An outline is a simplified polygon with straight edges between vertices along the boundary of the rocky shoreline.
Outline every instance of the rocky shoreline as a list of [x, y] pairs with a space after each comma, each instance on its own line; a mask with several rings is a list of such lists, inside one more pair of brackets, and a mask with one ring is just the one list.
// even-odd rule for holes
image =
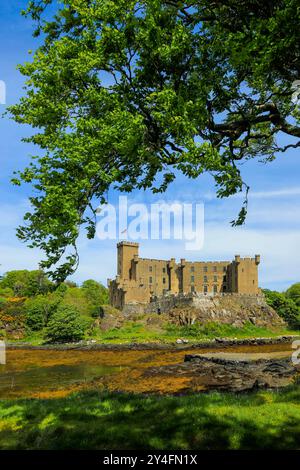
[[196, 382], [200, 388], [199, 391], [208, 391], [213, 390], [235, 392], [247, 392], [259, 389], [278, 389], [292, 384], [299, 373], [299, 367], [295, 367], [292, 363], [290, 358], [273, 358], [269, 359], [263, 358], [255, 359], [249, 358], [248, 360], [240, 359], [224, 358], [198, 354], [199, 355], [186, 355], [183, 363], [149, 368], [144, 375], [149, 377], [162, 376], [192, 377], [195, 384]]
[[290, 335], [283, 335], [285, 336], [272, 337], [250, 338], [239, 339], [235, 338], [218, 338], [208, 341], [197, 342], [197, 343], [188, 341], [183, 339], [179, 339], [175, 342], [165, 343], [105, 343], [84, 342], [74, 343], [55, 344], [33, 345], [29, 343], [16, 343], [6, 342], [6, 349], [50, 350], [160, 350], [158, 349], [169, 350], [174, 349], [178, 350], [221, 347], [223, 348], [235, 346], [242, 346], [283, 344], [287, 344], [291, 343], [295, 340], [300, 339], [300, 336]]

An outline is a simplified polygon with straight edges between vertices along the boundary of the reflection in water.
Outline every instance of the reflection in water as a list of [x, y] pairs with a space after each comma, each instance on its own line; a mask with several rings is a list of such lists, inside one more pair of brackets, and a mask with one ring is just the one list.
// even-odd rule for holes
[[[225, 349], [220, 346], [213, 348], [198, 348], [183, 350], [174, 349], [162, 350], [124, 350], [120, 349], [110, 350], [65, 350], [67, 351], [16, 349], [7, 351], [7, 365], [0, 365], [0, 398], [36, 397], [47, 398], [63, 396], [77, 390], [93, 388], [105, 388], [110, 390], [146, 393], [181, 393], [189, 391], [202, 391], [205, 387], [196, 375], [190, 372], [178, 372], [171, 376], [151, 374], [150, 368], [183, 363], [185, 354], [190, 354], [219, 352]], [[291, 344], [278, 344], [277, 345], [251, 346], [236, 346], [226, 348], [226, 352], [237, 353], [271, 353], [278, 356], [278, 351], [285, 351], [288, 357], [291, 353]]]
[[45, 367], [38, 367], [40, 366], [26, 368], [22, 370], [15, 371], [6, 366], [0, 369], [0, 397], [4, 397], [11, 394], [15, 395], [24, 392], [35, 392], [48, 390], [63, 389], [75, 386], [81, 384], [85, 384], [97, 378], [120, 371], [119, 367], [100, 365], [91, 365], [87, 363], [72, 365], [64, 365], [64, 364]]

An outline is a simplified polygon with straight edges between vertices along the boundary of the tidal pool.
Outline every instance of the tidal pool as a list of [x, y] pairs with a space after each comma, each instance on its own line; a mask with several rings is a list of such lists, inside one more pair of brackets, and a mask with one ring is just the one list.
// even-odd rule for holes
[[248, 354], [266, 354], [270, 357], [289, 357], [292, 352], [291, 344], [277, 344], [273, 345], [262, 345], [240, 346], [208, 348], [166, 349], [146, 349], [138, 350], [117, 348], [113, 350], [103, 349], [80, 350], [76, 349], [67, 350], [43, 349], [7, 349], [7, 365], [0, 365], [0, 399], [29, 397], [52, 398], [66, 395], [77, 390], [96, 388], [117, 391], [148, 393], [182, 393], [205, 390], [205, 385], [193, 371], [175, 372], [173, 376], [151, 374], [151, 368], [183, 363], [186, 354], [221, 353], [226, 350], [226, 353], [238, 353], [244, 356]]

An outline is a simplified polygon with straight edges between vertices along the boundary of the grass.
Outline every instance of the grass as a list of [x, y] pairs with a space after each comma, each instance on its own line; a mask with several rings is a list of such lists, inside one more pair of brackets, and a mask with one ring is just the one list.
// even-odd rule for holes
[[261, 391], [250, 394], [238, 395], [227, 393], [197, 394], [182, 396], [145, 396], [134, 394], [117, 394], [93, 391], [74, 394], [67, 397], [46, 400], [38, 399], [5, 400], [0, 402], [0, 449], [141, 449], [145, 450], [158, 449], [162, 450], [181, 449], [300, 449], [300, 385], [295, 385], [279, 392]]
[[158, 330], [157, 328], [146, 325], [138, 322], [126, 322], [121, 328], [108, 330], [104, 332], [98, 331], [94, 338], [99, 342], [103, 343], [150, 342], [160, 342], [164, 343], [173, 342], [180, 338], [187, 339], [191, 342], [195, 342], [211, 340], [217, 337], [228, 338], [270, 337], [274, 337], [282, 335], [299, 335], [300, 331], [295, 331], [284, 329], [273, 330], [256, 326], [250, 323], [246, 324], [243, 328], [238, 328], [231, 325], [220, 324], [211, 322], [204, 325], [194, 325], [178, 327], [172, 324], [167, 324]]
[[[189, 342], [197, 342], [211, 340], [218, 337], [227, 338], [237, 338], [274, 337], [282, 335], [300, 335], [300, 330], [277, 329], [273, 330], [256, 326], [249, 322], [241, 328], [235, 327], [231, 325], [211, 322], [201, 325], [197, 324], [179, 327], [173, 324], [151, 325], [146, 324], [144, 320], [138, 320], [125, 322], [121, 328], [113, 328], [106, 331], [102, 331], [98, 328], [94, 330], [93, 334], [84, 338], [87, 340], [92, 339], [97, 341], [97, 343], [113, 343], [117, 344], [124, 343], [147, 343], [151, 342], [166, 343], [175, 342], [180, 338], [189, 340]], [[20, 340], [9, 340], [16, 343], [25, 342], [34, 345], [40, 345], [44, 343], [43, 332], [39, 331], [40, 332], [30, 333]]]

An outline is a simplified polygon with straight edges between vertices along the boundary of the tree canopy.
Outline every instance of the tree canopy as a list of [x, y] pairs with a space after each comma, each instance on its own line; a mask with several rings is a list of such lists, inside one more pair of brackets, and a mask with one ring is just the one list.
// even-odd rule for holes
[[[20, 66], [21, 73], [27, 77], [25, 96], [9, 110], [17, 122], [31, 125], [36, 131], [27, 140], [42, 148], [42, 155], [35, 156], [28, 167], [13, 179], [15, 184], [31, 183], [35, 191], [31, 199], [32, 210], [25, 215], [25, 224], [17, 230], [19, 238], [45, 251], [46, 259], [41, 266], [51, 270], [55, 280], [62, 280], [74, 270], [78, 261], [76, 242], [80, 228], [84, 226], [90, 239], [95, 235], [95, 205], [106, 202], [107, 191], [111, 186], [123, 191], [149, 188], [154, 192], [163, 192], [180, 171], [192, 179], [207, 171], [214, 176], [217, 196], [223, 198], [244, 190], [245, 201], [234, 224], [242, 224], [246, 218], [248, 185], [243, 180], [240, 164], [254, 158], [267, 162], [275, 159], [275, 153], [299, 146], [300, 127], [297, 88], [300, 67], [299, 0], [205, 0], [201, 1], [151, 0], [62, 0], [52, 16], [52, 0], [32, 0], [25, 13], [37, 22], [35, 34], [42, 37], [42, 45], [35, 50], [32, 60]], [[289, 136], [288, 143], [281, 144], [283, 134]]]
[[55, 286], [48, 278], [42, 270], [35, 270], [31, 271], [27, 270], [15, 270], [5, 273], [5, 274], [0, 282], [0, 287], [1, 291], [4, 289], [11, 289], [14, 295], [20, 297], [31, 297], [40, 294], [44, 294], [50, 291], [54, 291]]
[[300, 283], [294, 283], [286, 292], [286, 296], [291, 299], [296, 303], [299, 308], [300, 306]]

